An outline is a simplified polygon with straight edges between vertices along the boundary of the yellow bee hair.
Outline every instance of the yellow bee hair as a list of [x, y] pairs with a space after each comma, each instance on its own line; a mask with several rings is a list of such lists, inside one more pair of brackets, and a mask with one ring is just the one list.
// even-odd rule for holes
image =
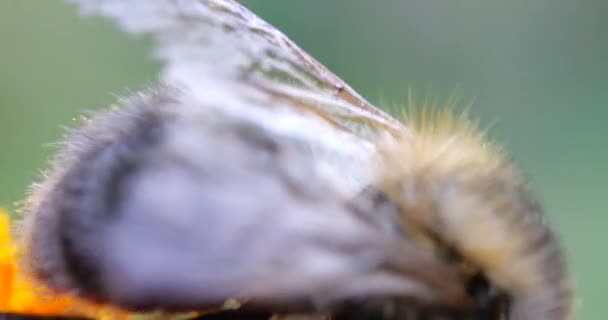
[[509, 295], [513, 301], [512, 313], [515, 319], [544, 319], [559, 320], [572, 319], [572, 305], [573, 291], [566, 265], [555, 234], [547, 225], [541, 207], [532, 195], [518, 171], [500, 147], [488, 141], [486, 133], [480, 129], [476, 121], [470, 120], [466, 112], [457, 115], [453, 110], [453, 98], [440, 107], [435, 103], [426, 105], [412, 112], [414, 103], [410, 100], [410, 105], [404, 115], [409, 134], [397, 140], [381, 144], [381, 154], [386, 165], [379, 181], [380, 188], [399, 206], [400, 216], [405, 229], [422, 243], [435, 249], [455, 251], [469, 270], [483, 273], [491, 283]]

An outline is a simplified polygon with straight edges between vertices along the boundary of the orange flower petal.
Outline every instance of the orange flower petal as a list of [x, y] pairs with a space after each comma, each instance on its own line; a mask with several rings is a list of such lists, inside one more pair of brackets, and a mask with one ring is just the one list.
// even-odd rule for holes
[[9, 309], [9, 300], [11, 296], [12, 286], [12, 282], [15, 275], [15, 269], [13, 265], [5, 263], [0, 263], [0, 311]]
[[0, 209], [0, 311], [8, 311], [14, 279], [16, 272], [16, 268], [13, 262], [14, 248], [11, 242], [9, 226], [9, 220], [8, 215], [5, 210]]

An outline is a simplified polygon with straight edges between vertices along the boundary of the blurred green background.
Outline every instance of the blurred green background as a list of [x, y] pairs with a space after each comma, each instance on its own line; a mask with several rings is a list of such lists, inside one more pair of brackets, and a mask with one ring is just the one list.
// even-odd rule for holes
[[[579, 319], [605, 319], [602, 304], [608, 288], [604, 271], [608, 269], [606, 242], [608, 187], [608, 124], [608, 1], [524, 0], [500, 1], [475, 0], [349, 1], [310, 0], [306, 1], [251, 0], [244, 3], [283, 31], [373, 102], [396, 106], [405, 102], [408, 86], [423, 95], [430, 92], [442, 98], [459, 87], [465, 99], [474, 99], [473, 113], [485, 123], [497, 122], [491, 132], [494, 139], [505, 145], [523, 169], [545, 204], [551, 219], [558, 228], [569, 251], [582, 301], [579, 312]], [[58, 1], [2, 0], [0, 4], [0, 206], [14, 210], [14, 201], [23, 199], [27, 185], [36, 178], [62, 132], [61, 126], [70, 125], [81, 112], [108, 105], [116, 96], [153, 84], [160, 66], [150, 59], [148, 42], [124, 35], [103, 19], [80, 19], [75, 7]]]

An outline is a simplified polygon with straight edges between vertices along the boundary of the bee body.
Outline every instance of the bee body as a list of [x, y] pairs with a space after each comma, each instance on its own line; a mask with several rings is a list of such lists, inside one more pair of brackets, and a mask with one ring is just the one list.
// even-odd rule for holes
[[78, 1], [85, 10], [114, 19], [129, 32], [149, 35], [157, 42], [157, 54], [166, 64], [162, 79], [170, 84], [123, 99], [116, 108], [93, 114], [68, 136], [41, 182], [33, 187], [23, 229], [24, 263], [32, 275], [54, 291], [137, 312], [150, 311], [197, 311], [199, 319], [391, 320], [396, 319], [505, 320], [572, 320], [572, 290], [567, 268], [557, 238], [546, 223], [540, 207], [501, 148], [491, 144], [471, 121], [445, 110], [420, 113], [419, 118], [402, 124], [373, 106], [278, 31], [232, 0]]
[[[204, 288], [180, 283], [180, 277], [152, 268], [150, 275], [136, 279], [132, 273], [144, 273], [145, 264], [135, 261], [157, 261], [134, 253], [155, 250], [170, 252], [178, 265], [164, 265], [161, 269], [181, 270], [180, 274], [195, 274], [196, 261], [188, 262], [187, 257], [195, 255], [191, 250], [177, 256], [178, 249], [152, 240], [139, 243], [131, 240], [137, 232], [133, 225], [150, 227], [140, 236], [161, 235], [173, 229], [181, 234], [202, 232], [209, 216], [196, 211], [217, 207], [222, 211], [231, 206], [221, 199], [233, 199], [251, 178], [255, 186], [270, 178], [270, 184], [280, 185], [265, 203], [291, 204], [311, 201], [317, 210], [349, 212], [385, 238], [404, 238], [457, 270], [462, 284], [481, 309], [427, 304], [423, 300], [386, 298], [377, 303], [363, 301], [359, 292], [353, 295], [354, 301], [340, 306], [326, 318], [335, 320], [364, 318], [397, 319], [423, 317], [431, 319], [500, 319], [486, 315], [491, 310], [505, 318], [509, 312], [516, 319], [568, 319], [572, 294], [563, 259], [554, 235], [545, 222], [539, 204], [535, 201], [514, 167], [499, 148], [487, 142], [482, 134], [465, 118], [456, 119], [447, 108], [424, 123], [409, 121], [409, 135], [378, 144], [377, 168], [384, 167], [366, 189], [348, 201], [315, 164], [314, 157], [325, 154], [319, 144], [269, 131], [263, 126], [201, 106], [191, 110], [181, 102], [179, 90], [166, 87], [138, 94], [118, 109], [105, 111], [90, 118], [68, 139], [45, 181], [34, 190], [24, 240], [33, 274], [56, 290], [71, 292], [96, 301], [109, 302], [135, 309], [145, 309], [159, 304], [167, 308], [191, 308], [197, 299], [186, 295]], [[205, 300], [212, 307], [236, 292], [207, 296]], [[214, 187], [209, 181], [225, 184], [232, 179], [239, 182], [238, 189]], [[346, 210], [334, 205], [332, 196], [347, 202]], [[172, 284], [153, 283], [159, 278], [172, 277]], [[358, 226], [356, 234], [365, 235], [368, 227]], [[174, 300], [166, 300], [167, 289], [173, 291]], [[221, 245], [228, 254], [239, 249]], [[233, 206], [233, 211], [245, 212], [244, 207]], [[243, 216], [243, 223], [258, 226]], [[277, 190], [291, 190], [283, 197]], [[114, 250], [102, 244], [112, 242]], [[160, 296], [142, 293], [158, 291]], [[194, 229], [182, 228], [184, 223]]]

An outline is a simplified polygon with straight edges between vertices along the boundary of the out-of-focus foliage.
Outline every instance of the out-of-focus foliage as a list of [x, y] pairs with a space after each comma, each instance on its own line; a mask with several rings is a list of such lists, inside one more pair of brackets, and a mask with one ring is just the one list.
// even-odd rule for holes
[[[281, 30], [376, 104], [387, 107], [401, 106], [406, 100], [408, 86], [420, 95], [448, 96], [457, 87], [463, 92], [464, 102], [474, 98], [473, 113], [489, 124], [496, 122], [490, 134], [506, 147], [524, 170], [546, 206], [550, 218], [558, 228], [570, 254], [582, 302], [579, 319], [603, 319], [602, 298], [608, 285], [603, 271], [608, 269], [608, 259], [602, 246], [606, 242], [608, 174], [603, 165], [608, 162], [608, 126], [604, 124], [608, 114], [608, 18], [608, 2], [603, 0], [568, 1], [564, 0], [513, 1], [453, 0], [377, 1], [313, 1], [247, 0], [247, 5]], [[150, 57], [146, 40], [133, 39], [114, 28], [111, 23], [97, 19], [80, 19], [75, 8], [60, 1], [5, 0], [0, 2], [0, 206], [11, 207], [13, 202], [23, 199], [28, 183], [35, 179], [54, 148], [51, 144], [61, 138], [62, 125], [70, 125], [82, 112], [104, 106], [115, 100], [114, 94], [122, 95], [153, 83], [159, 67]]]

